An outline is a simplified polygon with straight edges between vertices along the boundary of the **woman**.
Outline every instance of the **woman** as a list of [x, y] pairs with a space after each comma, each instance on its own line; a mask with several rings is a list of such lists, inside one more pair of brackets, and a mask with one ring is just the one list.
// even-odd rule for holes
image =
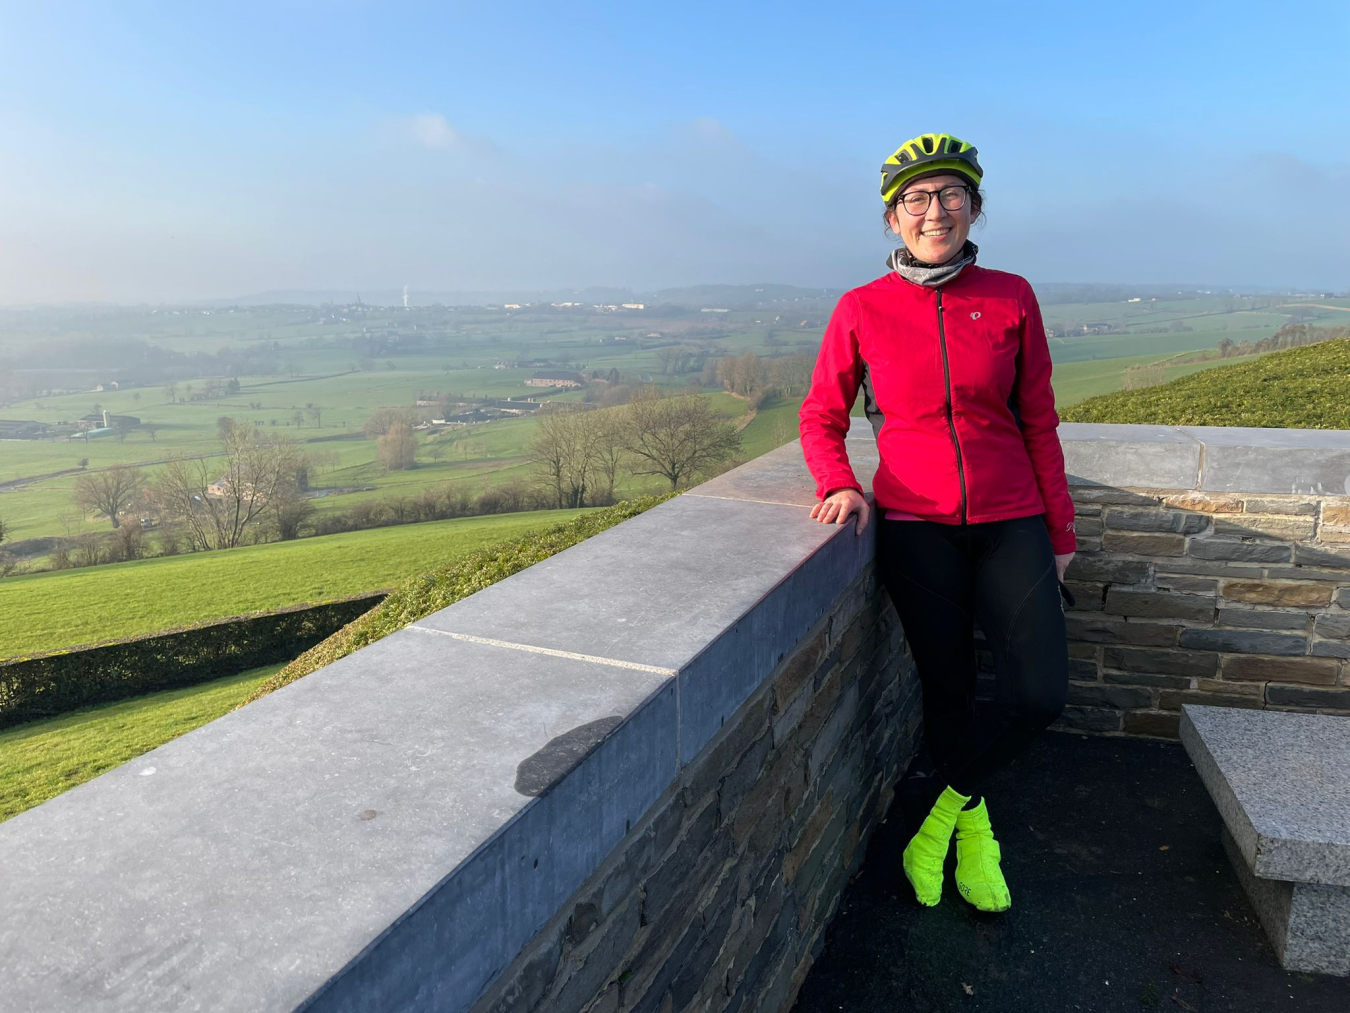
[[[828, 324], [799, 419], [804, 457], [818, 484], [813, 519], [843, 525], [851, 515], [860, 534], [869, 523], [869, 508], [846, 455], [849, 414], [861, 387], [881, 458], [873, 485], [879, 521], [878, 568], [899, 615], [922, 685], [926, 742], [945, 788], [903, 853], [903, 868], [922, 905], [935, 906], [941, 897], [943, 864], [954, 828], [957, 841], [956, 883], [962, 896], [981, 911], [1006, 911], [1011, 901], [981, 788], [988, 774], [1007, 763], [1062, 712], [1067, 695], [1068, 671], [1062, 580], [1075, 549], [1074, 516], [1058, 437], [1048, 347], [1037, 300], [1023, 277], [974, 266], [978, 248], [967, 239], [973, 219], [982, 215], [981, 171], [974, 146], [947, 134], [925, 134], [903, 144], [883, 165], [881, 189], [887, 223], [905, 244], [888, 259], [889, 274], [843, 295]], [[978, 618], [1008, 698], [997, 716], [976, 716], [973, 623]]]

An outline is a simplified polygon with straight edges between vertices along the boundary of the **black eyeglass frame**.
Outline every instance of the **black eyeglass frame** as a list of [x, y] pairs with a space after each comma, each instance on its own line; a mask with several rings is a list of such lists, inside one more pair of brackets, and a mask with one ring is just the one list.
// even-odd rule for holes
[[[943, 209], [949, 211], [956, 211], [964, 207], [969, 200], [973, 188], [965, 184], [954, 184], [935, 190], [911, 190], [897, 196], [891, 205], [892, 209], [902, 206], [907, 213], [914, 217], [920, 217], [927, 214], [935, 195], [939, 195], [950, 190], [960, 190], [965, 192], [961, 202], [955, 207], [949, 207], [938, 197], [940, 203]], [[927, 194], [928, 198], [922, 210], [918, 211], [911, 211], [908, 206], [904, 206], [906, 196], [919, 193]]]

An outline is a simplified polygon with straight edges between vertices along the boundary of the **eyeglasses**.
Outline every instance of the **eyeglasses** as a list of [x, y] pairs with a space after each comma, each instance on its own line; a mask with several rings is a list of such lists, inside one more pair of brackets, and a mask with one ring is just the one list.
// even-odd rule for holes
[[937, 194], [941, 207], [949, 211], [960, 210], [965, 204], [971, 187], [963, 185], [947, 186], [938, 191], [916, 190], [907, 192], [897, 201], [910, 215], [921, 216], [927, 213], [933, 196]]

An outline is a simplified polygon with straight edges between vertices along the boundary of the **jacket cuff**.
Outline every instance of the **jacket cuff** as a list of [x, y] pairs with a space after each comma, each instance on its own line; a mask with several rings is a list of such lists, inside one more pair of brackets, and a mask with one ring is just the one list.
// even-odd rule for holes
[[1049, 532], [1053, 553], [1059, 555], [1076, 552], [1077, 548], [1076, 535], [1074, 531], [1059, 531], [1053, 530]]
[[833, 493], [845, 489], [853, 489], [861, 493], [863, 492], [862, 486], [857, 482], [856, 478], [850, 476], [846, 478], [837, 477], [833, 480], [819, 483], [816, 490], [817, 500], [823, 500]]

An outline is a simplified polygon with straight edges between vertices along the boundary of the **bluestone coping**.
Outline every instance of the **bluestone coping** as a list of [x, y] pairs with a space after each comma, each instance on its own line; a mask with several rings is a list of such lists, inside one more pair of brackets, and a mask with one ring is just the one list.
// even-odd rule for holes
[[[675, 680], [666, 675], [464, 642], [405, 629], [0, 825], [0, 964], [6, 968], [2, 1007], [17, 1010], [290, 1010], [331, 982], [314, 1009], [415, 1008], [402, 992], [415, 982], [439, 1010], [475, 995], [596, 867], [677, 776]], [[589, 753], [550, 740], [599, 721]]]
[[[815, 481], [805, 467], [799, 443], [793, 442], [759, 457], [748, 465], [725, 473], [691, 490], [689, 495], [772, 503], [809, 508], [817, 502]], [[847, 452], [856, 477], [866, 493], [871, 491], [873, 478], [879, 461], [875, 440], [859, 438], [847, 440]]]
[[1184, 704], [1180, 726], [1181, 739], [1248, 868], [1257, 878], [1350, 887], [1350, 717]]
[[681, 708], [680, 761], [690, 761], [874, 556], [876, 524], [857, 536], [852, 525], [826, 525], [813, 521], [802, 507], [687, 495], [668, 502], [415, 623], [417, 628], [538, 648], [553, 649], [679, 671]]
[[1205, 443], [1205, 459], [1200, 486], [1203, 491], [1222, 492], [1266, 492], [1290, 494], [1350, 496], [1350, 432], [1326, 430], [1193, 426], [1180, 429]]
[[1241, 427], [1130, 425], [1065, 422], [1058, 427], [1070, 484], [1124, 487], [1279, 494], [1350, 495], [1350, 433], [1332, 430]]
[[1201, 448], [1200, 442], [1170, 426], [1124, 425], [1089, 423], [1062, 423], [1058, 430], [1070, 485], [1190, 489], [1196, 488], [1200, 474]]

